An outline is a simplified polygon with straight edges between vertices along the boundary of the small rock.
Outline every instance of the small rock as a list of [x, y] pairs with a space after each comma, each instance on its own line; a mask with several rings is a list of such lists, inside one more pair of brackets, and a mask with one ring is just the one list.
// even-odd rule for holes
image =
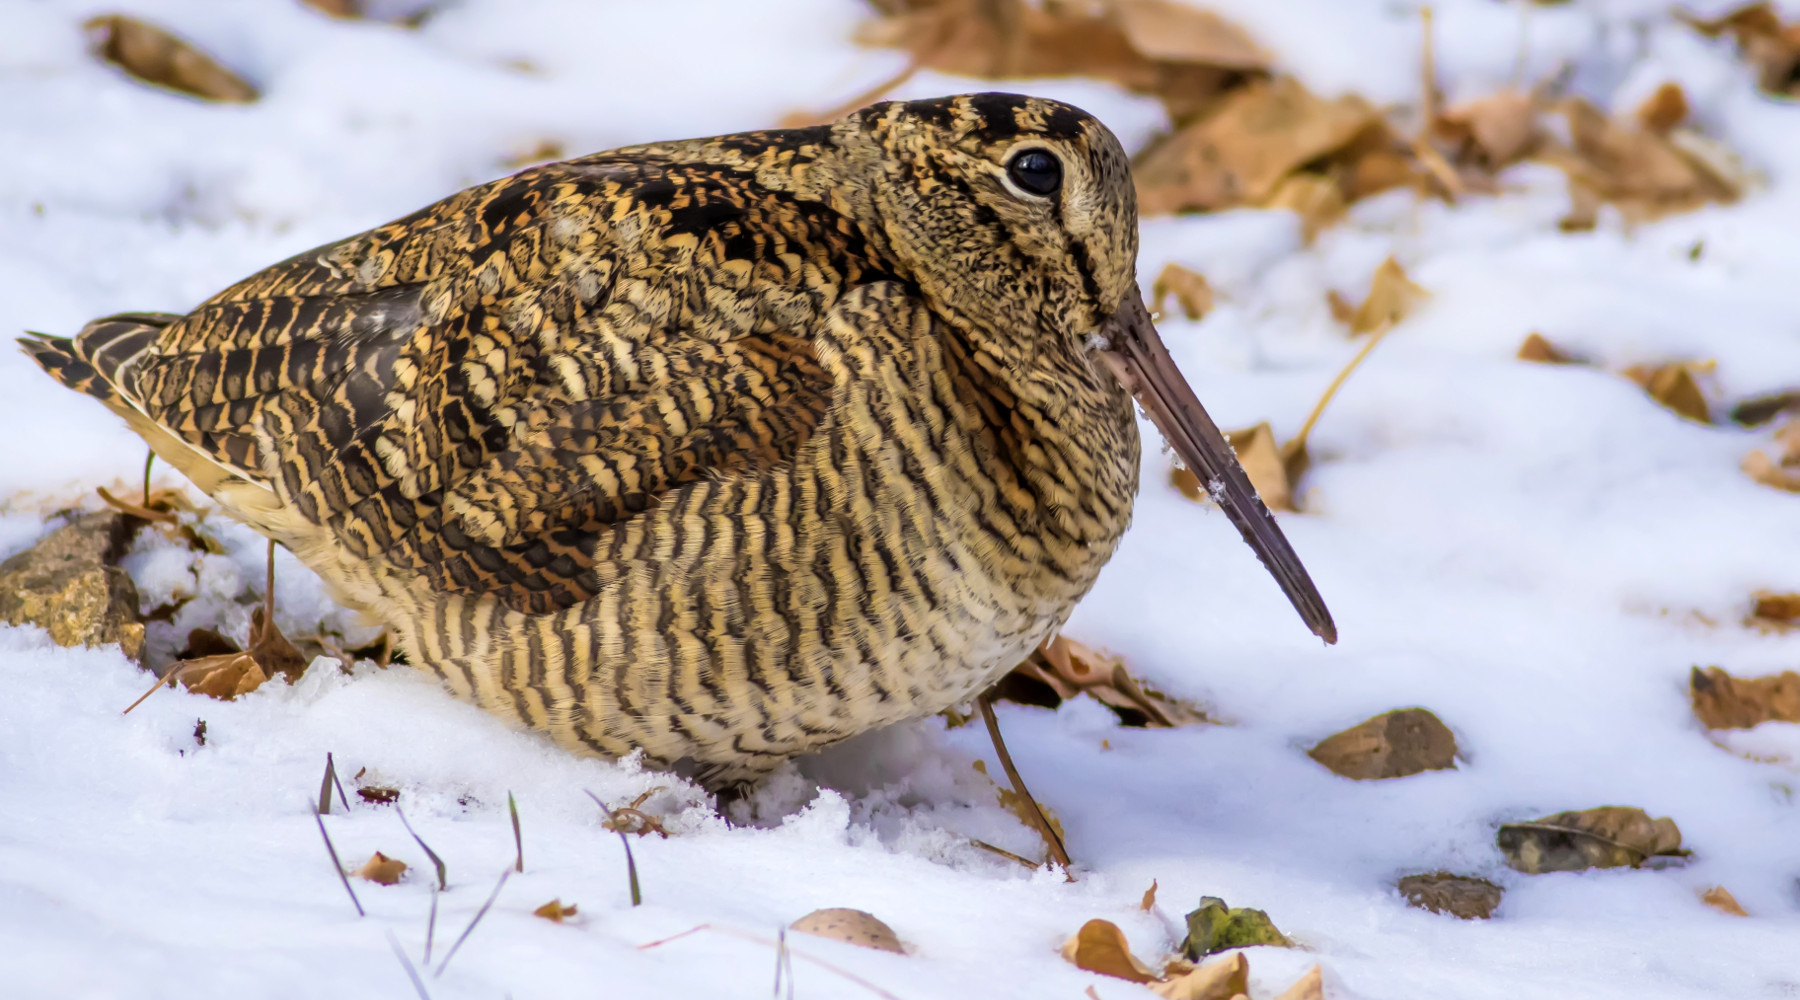
[[881, 920], [866, 912], [849, 908], [828, 908], [814, 911], [796, 920], [790, 927], [793, 931], [836, 940], [860, 946], [904, 954], [904, 950], [895, 932]]
[[1503, 892], [1499, 886], [1480, 878], [1441, 872], [1410, 875], [1399, 879], [1398, 889], [1412, 906], [1465, 919], [1488, 919], [1501, 901]]
[[1199, 908], [1187, 914], [1188, 935], [1182, 946], [1183, 954], [1191, 961], [1198, 961], [1207, 955], [1227, 949], [1265, 945], [1290, 947], [1293, 943], [1278, 930], [1264, 911], [1250, 908], [1230, 908], [1221, 898], [1203, 896]]
[[1681, 833], [1672, 818], [1652, 818], [1641, 809], [1615, 806], [1554, 814], [1534, 821], [1501, 825], [1496, 841], [1510, 867], [1527, 874], [1580, 870], [1596, 867], [1636, 867], [1655, 857], [1687, 856], [1681, 848]]
[[1367, 780], [1403, 777], [1427, 771], [1453, 768], [1458, 751], [1453, 733], [1433, 713], [1421, 708], [1408, 708], [1385, 713], [1323, 740], [1308, 753], [1311, 757], [1338, 775], [1359, 780]]
[[125, 543], [126, 530], [122, 516], [110, 511], [84, 514], [27, 550], [0, 563], [0, 623], [37, 625], [45, 628], [53, 641], [64, 646], [98, 646], [117, 642], [126, 655], [135, 660], [142, 651], [145, 630], [138, 616], [138, 593], [129, 576], [116, 565], [116, 556]]

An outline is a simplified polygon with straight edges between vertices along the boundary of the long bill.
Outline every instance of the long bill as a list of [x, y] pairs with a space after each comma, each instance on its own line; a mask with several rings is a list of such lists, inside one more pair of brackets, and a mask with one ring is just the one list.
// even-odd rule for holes
[[1336, 626], [1318, 591], [1275, 520], [1255, 490], [1235, 454], [1180, 373], [1159, 336], [1140, 297], [1134, 292], [1102, 329], [1108, 343], [1106, 353], [1127, 386], [1180, 457], [1218, 503], [1282, 589], [1307, 626], [1327, 643], [1336, 642]]

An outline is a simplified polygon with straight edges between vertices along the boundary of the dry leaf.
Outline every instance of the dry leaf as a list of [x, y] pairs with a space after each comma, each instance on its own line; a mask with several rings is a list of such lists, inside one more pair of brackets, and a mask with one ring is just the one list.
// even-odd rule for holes
[[1768, 423], [1785, 413], [1800, 410], [1800, 389], [1788, 389], [1743, 400], [1736, 404], [1731, 412], [1730, 419], [1741, 426], [1754, 427]]
[[129, 16], [113, 14], [93, 18], [83, 24], [96, 54], [143, 81], [205, 99], [230, 102], [251, 102], [259, 97], [256, 89], [189, 43], [156, 26]]
[[1800, 95], [1800, 23], [1783, 25], [1773, 7], [1764, 1], [1740, 8], [1714, 20], [1705, 20], [1678, 11], [1677, 15], [1701, 32], [1714, 37], [1727, 33], [1732, 35], [1746, 59], [1757, 69], [1759, 86], [1772, 94]]
[[793, 922], [789, 927], [793, 931], [835, 940], [859, 946], [903, 954], [904, 950], [895, 932], [881, 920], [864, 911], [847, 908], [828, 908], [814, 911]]
[[1800, 493], [1800, 471], [1791, 471], [1785, 467], [1787, 463], [1778, 463], [1760, 450], [1753, 450], [1746, 457], [1741, 467], [1744, 472], [1757, 482], [1790, 492]]
[[1214, 112], [1180, 130], [1142, 155], [1134, 170], [1142, 215], [1214, 210], [1244, 204], [1263, 204], [1275, 193], [1282, 179], [1303, 166], [1347, 147], [1366, 131], [1381, 125], [1378, 112], [1360, 98], [1349, 96], [1329, 101], [1317, 97], [1292, 78], [1257, 80], [1230, 92]]
[[1140, 902], [1140, 910], [1146, 912], [1150, 911], [1155, 905], [1158, 885], [1155, 879], [1152, 884], [1145, 892]]
[[1433, 125], [1433, 134], [1456, 145], [1454, 160], [1459, 163], [1476, 165], [1491, 173], [1529, 156], [1540, 141], [1542, 133], [1538, 123], [1539, 103], [1535, 95], [1507, 90], [1445, 110]]
[[1149, 983], [1158, 979], [1154, 972], [1131, 954], [1125, 935], [1117, 926], [1107, 920], [1093, 919], [1084, 924], [1076, 934], [1067, 941], [1061, 950], [1063, 957], [1081, 969], [1140, 983]]
[[1701, 898], [1704, 903], [1724, 913], [1740, 917], [1748, 917], [1749, 915], [1730, 892], [1721, 886], [1716, 886], [1706, 890], [1701, 894]]
[[1651, 818], [1643, 810], [1629, 807], [1604, 807], [1582, 811], [1563, 812], [1528, 822], [1501, 825], [1496, 840], [1509, 866], [1527, 874], [1605, 867], [1637, 866], [1655, 855], [1682, 855], [1680, 831], [1671, 818]]
[[1517, 352], [1518, 359], [1533, 362], [1555, 364], [1568, 364], [1579, 363], [1579, 359], [1555, 346], [1539, 333], [1533, 331], [1527, 337]]
[[353, 873], [357, 877], [385, 885], [393, 885], [399, 882], [407, 867], [404, 862], [388, 857], [377, 850], [363, 866]]
[[1800, 594], [1759, 591], [1753, 597], [1752, 613], [1745, 623], [1754, 626], [1783, 630], [1800, 625]]
[[292, 644], [272, 621], [265, 619], [266, 609], [260, 605], [252, 609], [248, 654], [254, 657], [264, 672], [271, 678], [278, 673], [285, 675], [290, 683], [299, 681], [308, 666], [308, 661]]
[[1322, 967], [1316, 965], [1286, 990], [1281, 993], [1275, 1000], [1324, 1000]]
[[1132, 47], [1140, 54], [1152, 60], [1213, 66], [1244, 71], [1266, 70], [1270, 64], [1270, 57], [1259, 48], [1245, 31], [1211, 11], [1171, 0], [1113, 0], [1112, 4], [1118, 24]]
[[566, 918], [578, 916], [578, 904], [563, 905], [558, 897], [532, 911], [535, 915], [559, 923], [563, 922]]
[[1288, 467], [1271, 427], [1266, 421], [1249, 428], [1227, 432], [1226, 436], [1257, 493], [1271, 510], [1295, 511]]
[[1300, 171], [1284, 178], [1271, 196], [1263, 203], [1264, 208], [1292, 210], [1301, 219], [1303, 240], [1309, 245], [1319, 233], [1343, 216], [1348, 205], [1342, 186], [1337, 181], [1320, 174]]
[[1649, 131], [1665, 135], [1688, 118], [1690, 108], [1683, 89], [1676, 82], [1665, 82], [1636, 109], [1635, 116], [1640, 126]]
[[1402, 321], [1417, 303], [1429, 294], [1422, 287], [1412, 282], [1396, 259], [1390, 256], [1378, 268], [1372, 278], [1370, 292], [1358, 308], [1351, 320], [1351, 335], [1359, 335], [1395, 325]]
[[1726, 152], [1691, 131], [1678, 128], [1665, 134], [1615, 123], [1585, 101], [1571, 97], [1562, 106], [1573, 145], [1546, 149], [1542, 157], [1569, 174], [1572, 200], [1589, 197], [1618, 204], [1629, 220], [1649, 220], [1674, 211], [1691, 209], [1705, 203], [1732, 201], [1740, 194], [1746, 178]]
[[1153, 308], [1160, 313], [1164, 309], [1165, 298], [1173, 296], [1187, 320], [1198, 321], [1214, 307], [1214, 293], [1204, 276], [1175, 263], [1168, 263], [1156, 279], [1152, 289]]
[[1334, 321], [1348, 325], [1356, 315], [1356, 306], [1349, 302], [1345, 296], [1334, 288], [1327, 291], [1327, 304]]
[[361, 17], [363, 13], [361, 0], [301, 0], [304, 4], [330, 16], [343, 19], [353, 19]]
[[373, 804], [391, 804], [397, 801], [400, 795], [400, 789], [392, 787], [371, 785], [359, 787], [357, 791], [360, 798]]
[[1502, 900], [1503, 890], [1492, 882], [1471, 876], [1462, 876], [1441, 872], [1405, 876], [1399, 880], [1397, 888], [1410, 905], [1436, 913], [1448, 914], [1464, 919], [1488, 919]]
[[1408, 708], [1385, 713], [1325, 739], [1308, 751], [1311, 757], [1338, 775], [1358, 780], [1374, 780], [1409, 776], [1427, 771], [1453, 768], [1458, 751], [1453, 734], [1434, 714], [1422, 708]]
[[255, 690], [268, 680], [268, 676], [250, 654], [241, 652], [216, 655], [178, 663], [172, 675], [190, 692], [229, 701]]
[[1702, 725], [1709, 729], [1749, 729], [1770, 721], [1800, 723], [1800, 674], [1792, 671], [1758, 678], [1736, 678], [1717, 666], [1704, 669], [1694, 667], [1690, 676], [1690, 693], [1693, 710]]
[[1202, 709], [1159, 692], [1133, 678], [1120, 658], [1059, 635], [1045, 642], [1001, 684], [997, 695], [1004, 700], [1052, 707], [1084, 693], [1112, 709], [1120, 718], [1121, 724], [1146, 728], [1167, 728], [1211, 722]]
[[1248, 960], [1241, 951], [1192, 969], [1178, 976], [1150, 986], [1151, 991], [1165, 1000], [1226, 1000], [1248, 991]]
[[1702, 423], [1711, 423], [1710, 410], [1695, 375], [1711, 370], [1712, 362], [1676, 362], [1656, 367], [1632, 366], [1623, 373], [1643, 387], [1652, 398], [1683, 417]]

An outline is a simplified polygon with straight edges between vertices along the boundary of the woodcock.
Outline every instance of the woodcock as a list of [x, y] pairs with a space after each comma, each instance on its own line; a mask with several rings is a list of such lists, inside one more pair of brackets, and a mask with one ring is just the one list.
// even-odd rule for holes
[[465, 699], [580, 752], [619, 757], [636, 749], [717, 787], [752, 779], [784, 759], [889, 723], [937, 712], [981, 693], [1060, 627], [1112, 554], [1130, 520], [1141, 458], [1133, 395], [1257, 552], [1313, 632], [1333, 642], [1334, 624], [1306, 572], [1161, 344], [1136, 286], [1136, 197], [1126, 154], [1100, 121], [1065, 104], [1004, 93], [875, 105], [824, 126], [636, 146], [538, 167], [462, 192], [395, 222], [273, 265], [182, 314], [127, 314], [94, 321], [72, 339], [40, 337], [23, 342], [52, 376], [101, 400], [224, 509], [290, 549], [323, 578], [336, 600], [390, 625], [407, 656]]

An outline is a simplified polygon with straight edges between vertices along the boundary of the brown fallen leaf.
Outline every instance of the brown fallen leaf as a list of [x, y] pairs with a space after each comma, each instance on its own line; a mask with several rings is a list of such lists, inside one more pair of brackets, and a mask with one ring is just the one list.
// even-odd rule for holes
[[1666, 134], [1687, 119], [1690, 109], [1685, 93], [1679, 84], [1672, 82], [1665, 82], [1636, 109], [1635, 116], [1640, 126], [1649, 131], [1660, 134]]
[[1140, 911], [1147, 912], [1153, 909], [1155, 905], [1158, 886], [1156, 880], [1153, 879], [1152, 885], [1146, 890], [1141, 899], [1140, 904]]
[[1642, 387], [1653, 399], [1682, 416], [1700, 423], [1711, 423], [1710, 409], [1695, 375], [1709, 373], [1713, 367], [1713, 362], [1675, 362], [1654, 367], [1638, 365], [1627, 368], [1624, 374]]
[[1525, 158], [1534, 151], [1543, 136], [1537, 119], [1543, 108], [1536, 94], [1504, 90], [1445, 110], [1438, 116], [1432, 128], [1433, 137], [1451, 143], [1452, 161], [1491, 173]]
[[1132, 955], [1125, 935], [1114, 923], [1100, 919], [1093, 919], [1084, 924], [1064, 945], [1061, 950], [1063, 957], [1081, 969], [1140, 983], [1154, 982], [1159, 978], [1151, 969]]
[[1665, 134], [1613, 121], [1585, 101], [1573, 97], [1561, 102], [1572, 144], [1547, 144], [1538, 157], [1562, 169], [1569, 175], [1572, 199], [1585, 196], [1616, 204], [1630, 221], [1650, 220], [1672, 212], [1688, 210], [1710, 202], [1731, 202], [1741, 194], [1747, 178], [1727, 153], [1694, 131], [1677, 127]]
[[1295, 213], [1301, 219], [1303, 241], [1310, 245], [1320, 232], [1340, 219], [1347, 209], [1348, 203], [1342, 183], [1321, 173], [1303, 172], [1291, 173], [1282, 179], [1275, 190], [1263, 203], [1262, 207], [1274, 209], [1286, 209]]
[[253, 656], [266, 674], [271, 677], [278, 673], [285, 675], [290, 683], [297, 682], [305, 672], [309, 662], [294, 646], [266, 615], [266, 606], [260, 605], [252, 609], [248, 654]]
[[1243, 71], [1266, 70], [1271, 64], [1270, 58], [1244, 30], [1209, 10], [1171, 0], [1112, 0], [1111, 6], [1117, 23], [1132, 47], [1141, 55], [1152, 60], [1210, 66]]
[[1768, 423], [1785, 413], [1800, 411], [1800, 389], [1787, 389], [1742, 400], [1733, 407], [1730, 419], [1739, 426], [1754, 427]]
[[398, 801], [401, 791], [397, 788], [386, 786], [366, 785], [358, 788], [357, 793], [360, 798], [373, 804], [391, 804]]
[[1164, 1000], [1229, 1000], [1238, 995], [1247, 993], [1249, 965], [1247, 958], [1241, 951], [1229, 955], [1197, 967], [1161, 982], [1149, 985], [1149, 989]]
[[1153, 308], [1158, 312], [1162, 312], [1167, 297], [1173, 297], [1187, 319], [1197, 321], [1213, 309], [1214, 293], [1204, 276], [1175, 263], [1168, 263], [1156, 279], [1152, 288]]
[[342, 19], [353, 19], [360, 18], [363, 14], [363, 5], [361, 0], [300, 0], [304, 4], [330, 16]]
[[255, 690], [268, 680], [268, 676], [253, 657], [247, 653], [238, 652], [206, 657], [178, 663], [172, 674], [187, 691], [229, 701]]
[[793, 931], [903, 955], [904, 949], [894, 931], [882, 921], [867, 912], [848, 908], [828, 908], [814, 911], [793, 922], [789, 927]]
[[1531, 332], [1521, 345], [1517, 353], [1518, 360], [1552, 364], [1571, 364], [1580, 363], [1579, 359], [1554, 345], [1539, 333]]
[[1489, 918], [1502, 900], [1503, 890], [1492, 882], [1472, 876], [1462, 876], [1440, 871], [1435, 873], [1409, 875], [1400, 879], [1397, 888], [1410, 905], [1436, 913], [1452, 915], [1465, 920]]
[[390, 858], [377, 850], [365, 864], [352, 874], [357, 877], [385, 885], [397, 885], [408, 866], [397, 859]]
[[1316, 965], [1286, 990], [1277, 996], [1274, 1000], [1323, 1000], [1324, 996], [1322, 967]]
[[1352, 335], [1360, 335], [1396, 325], [1407, 317], [1415, 306], [1430, 294], [1410, 279], [1406, 272], [1396, 259], [1390, 256], [1378, 267], [1371, 280], [1370, 291], [1351, 317], [1350, 326]]
[[1740, 917], [1748, 917], [1749, 915], [1730, 892], [1721, 886], [1716, 886], [1701, 892], [1701, 900], [1707, 905], [1729, 915]]
[[1780, 631], [1800, 626], [1800, 594], [1760, 591], [1753, 595], [1753, 604], [1750, 617], [1746, 621], [1747, 625]]
[[1327, 293], [1327, 304], [1334, 321], [1348, 326], [1356, 316], [1357, 306], [1351, 303], [1342, 293], [1335, 289], [1329, 289]]
[[1328, 101], [1314, 95], [1290, 77], [1257, 80], [1229, 92], [1214, 112], [1183, 128], [1140, 156], [1134, 168], [1142, 215], [1214, 210], [1240, 205], [1266, 203], [1287, 175], [1350, 145], [1366, 131], [1381, 126], [1377, 110], [1358, 97], [1348, 96]]
[[1454, 768], [1458, 751], [1453, 733], [1432, 713], [1422, 708], [1407, 708], [1384, 713], [1323, 740], [1308, 752], [1311, 757], [1338, 775], [1357, 780], [1377, 780], [1409, 776], [1427, 771]]
[[559, 923], [563, 922], [567, 918], [578, 916], [578, 904], [563, 905], [558, 897], [532, 911], [534, 915]]
[[[1041, 803], [1036, 803], [1021, 796], [1010, 786], [994, 782], [998, 804], [1018, 819], [1026, 828], [1043, 835], [1036, 816], [1041, 815], [1044, 822], [1048, 824], [1058, 842], [1066, 844], [1067, 834], [1059, 818], [1051, 808]], [[977, 759], [971, 764], [974, 770], [993, 781], [984, 761]], [[1027, 860], [1034, 868], [1040, 866]]]
[[143, 81], [204, 99], [228, 102], [251, 102], [258, 98], [257, 89], [189, 43], [150, 23], [120, 13], [93, 17], [83, 24], [96, 54]]
[[1007, 701], [1052, 707], [1084, 693], [1110, 708], [1119, 716], [1122, 725], [1147, 728], [1168, 728], [1212, 722], [1201, 709], [1145, 685], [1132, 676], [1120, 658], [1060, 635], [1044, 643], [1000, 685], [997, 697]]
[[1760, 450], [1753, 450], [1745, 458], [1741, 467], [1743, 472], [1759, 483], [1790, 492], [1800, 493], [1800, 470], [1790, 469], [1784, 461], [1779, 463]]
[[1773, 7], [1768, 2], [1758, 2], [1734, 10], [1719, 18], [1708, 20], [1680, 11], [1676, 15], [1702, 33], [1714, 37], [1730, 33], [1745, 58], [1758, 70], [1758, 84], [1763, 90], [1780, 95], [1800, 95], [1800, 23], [1784, 25]]
[[1800, 723], [1800, 673], [1790, 671], [1758, 678], [1736, 678], [1717, 666], [1702, 669], [1695, 666], [1690, 675], [1690, 697], [1695, 716], [1707, 729], [1749, 729], [1770, 721]]
[[1636, 867], [1655, 856], [1679, 856], [1687, 854], [1681, 848], [1681, 835], [1673, 819], [1649, 817], [1643, 810], [1629, 807], [1602, 807], [1594, 809], [1558, 813], [1533, 821], [1501, 825], [1496, 840], [1509, 866], [1526, 874], [1579, 870], [1596, 867]]

